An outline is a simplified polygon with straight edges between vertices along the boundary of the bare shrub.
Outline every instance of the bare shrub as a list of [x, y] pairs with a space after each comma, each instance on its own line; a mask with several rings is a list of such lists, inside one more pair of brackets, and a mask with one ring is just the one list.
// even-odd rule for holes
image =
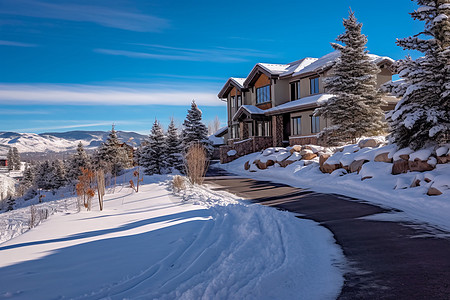
[[175, 192], [178, 192], [185, 189], [186, 188], [185, 181], [184, 177], [183, 177], [179, 175], [175, 175], [173, 178], [172, 183], [172, 187]]
[[30, 208], [30, 212], [29, 227], [30, 229], [36, 226], [38, 217], [38, 215], [36, 207], [33, 205], [31, 205]]
[[189, 180], [192, 184], [202, 184], [206, 173], [209, 162], [206, 153], [205, 148], [201, 144], [197, 143], [190, 146], [187, 152], [185, 157], [185, 161], [186, 173]]

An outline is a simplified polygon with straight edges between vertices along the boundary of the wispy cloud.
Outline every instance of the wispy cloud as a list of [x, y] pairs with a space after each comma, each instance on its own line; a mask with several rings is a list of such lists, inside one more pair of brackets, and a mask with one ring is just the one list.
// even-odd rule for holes
[[10, 109], [6, 109], [2, 108], [0, 111], [0, 115], [46, 115], [50, 114], [50, 112], [42, 110], [28, 110]]
[[111, 49], [94, 49], [94, 52], [110, 55], [130, 57], [133, 58], [139, 58], [163, 60], [195, 61], [218, 62], [241, 62], [248, 61], [250, 57], [271, 57], [274, 55], [254, 49], [240, 48], [215, 47], [202, 49], [177, 47], [171, 46], [151, 44], [132, 44], [138, 48], [125, 50]]
[[188, 105], [194, 99], [198, 104], [208, 106], [220, 106], [224, 104], [218, 100], [216, 93], [203, 90], [199, 87], [198, 90], [195, 90], [178, 86], [171, 89], [153, 89], [149, 87], [135, 88], [128, 88], [112, 86], [75, 85], [32, 84], [0, 84], [0, 103], [22, 105], [30, 104], [71, 105], [150, 105], [154, 104], [165, 105]]
[[168, 20], [151, 15], [148, 15], [136, 12], [130, 12], [123, 8], [114, 8], [103, 6], [62, 3], [58, 3], [47, 1], [25, 0], [4, 0], [2, 6], [0, 13], [4, 14], [17, 15], [41, 18], [57, 19], [82, 22], [88, 22], [98, 24], [107, 27], [117, 28], [126, 30], [142, 32], [158, 32], [169, 26]]
[[[54, 130], [59, 130], [89, 128], [94, 127], [105, 126], [109, 127], [113, 124], [120, 126], [127, 125], [132, 125], [141, 124], [142, 122], [117, 121], [112, 120], [108, 121], [95, 122], [91, 121], [85, 121], [81, 123], [81, 120], [73, 121], [67, 121], [75, 123], [68, 125], [60, 125], [66, 121], [59, 120], [55, 122], [54, 121], [55, 125], [23, 128], [14, 128], [8, 131], [19, 132], [40, 132]], [[38, 120], [35, 122], [42, 122], [42, 120]], [[48, 119], [44, 122], [48, 123]], [[33, 122], [33, 120], [30, 121]]]
[[34, 44], [26, 43], [11, 41], [4, 40], [0, 40], [0, 46], [7, 46], [24, 47], [36, 47], [39, 45]]

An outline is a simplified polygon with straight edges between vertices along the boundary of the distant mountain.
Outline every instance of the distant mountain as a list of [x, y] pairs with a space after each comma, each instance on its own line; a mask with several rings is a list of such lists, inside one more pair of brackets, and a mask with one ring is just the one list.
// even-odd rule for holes
[[[86, 149], [94, 149], [107, 139], [109, 132], [103, 131], [68, 131], [70, 132], [46, 133], [37, 134], [31, 133], [0, 132], [0, 153], [6, 153], [10, 147], [16, 147], [20, 153], [31, 152], [62, 152], [75, 150], [80, 140]], [[133, 132], [118, 131], [117, 133], [120, 140], [134, 146], [139, 146], [141, 142], [146, 136]]]

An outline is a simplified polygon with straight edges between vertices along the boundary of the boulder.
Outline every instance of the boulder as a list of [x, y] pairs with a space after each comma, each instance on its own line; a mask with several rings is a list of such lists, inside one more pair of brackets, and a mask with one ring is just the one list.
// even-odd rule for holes
[[392, 174], [395, 175], [401, 174], [403, 173], [407, 173], [409, 169], [409, 165], [407, 160], [406, 160], [401, 159], [394, 162], [392, 168]]
[[285, 167], [295, 162], [295, 161], [287, 159], [288, 160], [285, 160], [277, 163], [280, 165], [280, 166], [284, 168]]
[[403, 154], [399, 155], [399, 158], [407, 161], [409, 160], [409, 154]]
[[244, 165], [244, 169], [247, 170], [251, 169], [250, 168], [250, 163], [248, 160]]
[[348, 168], [350, 173], [354, 173], [355, 172], [359, 173], [364, 163], [368, 162], [368, 161], [363, 159], [361, 160], [356, 160], [351, 163]]
[[300, 151], [300, 155], [302, 155], [302, 156], [306, 154], [313, 153], [311, 150], [307, 149], [304, 149]]
[[425, 161], [418, 159], [413, 160], [415, 161], [408, 161], [408, 167], [410, 171], [414, 171], [421, 172], [430, 171], [434, 169], [436, 167], [427, 161]]
[[442, 192], [438, 189], [434, 187], [430, 187], [428, 190], [427, 195], [432, 196], [437, 196], [442, 194]]
[[437, 159], [437, 163], [440, 164], [446, 164], [444, 163], [450, 162], [450, 155], [445, 155], [447, 156], [438, 156]]
[[302, 146], [300, 145], [295, 145], [290, 149], [290, 153], [293, 154], [295, 152], [300, 152], [302, 150]]
[[359, 141], [358, 146], [361, 148], [371, 147], [373, 148], [379, 146], [379, 142], [377, 140], [373, 139], [366, 139]]
[[420, 186], [420, 184], [421, 180], [419, 179], [417, 179], [415, 178], [410, 186], [411, 188]]
[[255, 160], [254, 164], [258, 167], [257, 168], [262, 170], [267, 169], [267, 167], [266, 163], [263, 163], [259, 160]]
[[331, 155], [332, 154], [323, 154], [319, 156], [319, 166], [321, 167], [325, 162]]
[[389, 152], [385, 152], [387, 153], [381, 153], [377, 155], [374, 159], [375, 162], [381, 162], [392, 163], [393, 159], [391, 158], [389, 158]]
[[361, 180], [362, 181], [373, 178], [372, 176], [364, 176], [366, 177], [362, 177]]
[[341, 164], [332, 164], [330, 165], [325, 162], [320, 169], [323, 173], [327, 173], [331, 174], [334, 171], [340, 168], [341, 168]]
[[317, 157], [317, 154], [315, 154], [310, 152], [308, 153], [307, 153], [303, 155], [302, 154], [302, 159], [305, 160], [311, 160]]
[[310, 145], [306, 145], [301, 148], [304, 150], [308, 150], [313, 151], [313, 149]]

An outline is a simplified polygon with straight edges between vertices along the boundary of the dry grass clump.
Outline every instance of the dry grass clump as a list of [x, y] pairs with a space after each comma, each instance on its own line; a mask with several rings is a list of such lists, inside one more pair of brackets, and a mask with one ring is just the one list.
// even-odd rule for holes
[[176, 175], [173, 177], [172, 184], [173, 190], [176, 192], [178, 192], [185, 189], [186, 187], [185, 183], [185, 179], [181, 176], [180, 175]]
[[208, 160], [205, 149], [201, 144], [194, 144], [190, 146], [186, 154], [185, 159], [186, 174], [191, 184], [202, 184], [204, 180], [204, 177], [206, 173], [209, 161]]

